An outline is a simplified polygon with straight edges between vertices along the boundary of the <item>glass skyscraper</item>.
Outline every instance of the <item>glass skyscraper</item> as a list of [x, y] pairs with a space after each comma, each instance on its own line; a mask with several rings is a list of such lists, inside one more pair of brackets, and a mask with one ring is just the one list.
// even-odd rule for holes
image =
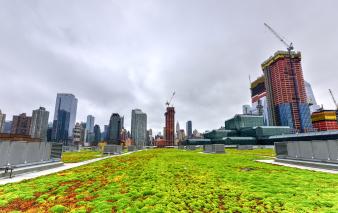
[[192, 138], [192, 121], [187, 121], [186, 124], [186, 133], [188, 138]]
[[68, 144], [68, 140], [70, 136], [72, 136], [73, 129], [75, 126], [76, 113], [77, 109], [77, 105], [78, 101], [73, 94], [58, 93], [57, 95], [55, 109], [53, 124], [52, 140], [58, 142], [63, 142], [64, 144]]
[[131, 127], [131, 136], [134, 141], [135, 145], [138, 147], [142, 147], [146, 145], [147, 141], [147, 114], [142, 112], [140, 109], [134, 109], [132, 110]]
[[120, 143], [120, 136], [122, 125], [122, 120], [119, 114], [117, 113], [113, 113], [111, 116], [109, 124], [108, 137], [108, 144], [115, 144], [119, 145]]

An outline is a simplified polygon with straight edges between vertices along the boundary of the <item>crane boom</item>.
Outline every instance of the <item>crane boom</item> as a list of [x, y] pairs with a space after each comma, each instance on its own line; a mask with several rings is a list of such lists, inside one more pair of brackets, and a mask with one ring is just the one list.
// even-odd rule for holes
[[282, 38], [273, 28], [268, 25], [269, 24], [264, 23], [264, 24], [277, 38], [287, 47], [288, 51], [292, 51], [294, 48], [293, 49], [293, 45], [292, 43], [288, 44], [285, 40], [285, 39]]
[[169, 108], [171, 102], [175, 95], [175, 91], [174, 91], [169, 101], [166, 102], [166, 104]]
[[336, 106], [336, 110], [338, 110], [338, 106], [335, 98], [331, 89], [329, 89], [330, 94], [335, 105]]

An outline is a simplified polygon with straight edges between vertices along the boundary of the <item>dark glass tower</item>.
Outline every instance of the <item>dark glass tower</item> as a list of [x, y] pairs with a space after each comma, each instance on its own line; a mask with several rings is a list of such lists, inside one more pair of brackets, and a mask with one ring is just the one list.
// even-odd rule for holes
[[75, 126], [76, 113], [77, 109], [77, 103], [78, 101], [73, 94], [57, 94], [55, 110], [53, 125], [52, 138], [53, 141], [58, 142], [65, 143], [63, 144], [68, 145], [69, 139], [72, 134], [73, 130]]
[[109, 124], [108, 139], [108, 144], [115, 144], [119, 145], [120, 143], [120, 136], [122, 125], [122, 120], [119, 114], [117, 113], [113, 113], [111, 116]]

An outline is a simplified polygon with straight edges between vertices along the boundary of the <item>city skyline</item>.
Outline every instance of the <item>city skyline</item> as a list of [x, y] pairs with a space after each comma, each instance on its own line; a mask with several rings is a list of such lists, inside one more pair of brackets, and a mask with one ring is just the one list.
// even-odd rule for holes
[[[0, 52], [4, 56], [0, 62], [0, 69], [5, 82], [1, 84], [0, 95], [2, 99], [0, 108], [9, 121], [14, 115], [26, 112], [29, 117], [31, 110], [43, 106], [51, 113], [49, 121], [54, 117], [55, 94], [62, 92], [74, 94], [79, 100], [76, 122], [85, 121], [87, 115], [92, 114], [101, 127], [108, 123], [110, 114], [116, 111], [130, 121], [130, 109], [140, 108], [148, 113], [148, 125], [156, 132], [161, 131], [164, 125], [165, 103], [174, 89], [177, 94], [173, 101], [176, 111], [176, 120], [183, 121], [192, 120], [199, 131], [210, 130], [223, 124], [224, 119], [241, 112], [241, 106], [250, 102], [250, 93], [248, 82], [249, 74], [254, 80], [261, 75], [260, 64], [275, 51], [284, 49], [281, 43], [277, 40], [264, 28], [263, 23], [267, 22], [290, 41], [294, 42], [297, 51], [301, 51], [303, 57], [302, 63], [305, 80], [311, 84], [319, 105], [324, 104], [325, 109], [335, 109], [327, 90], [331, 88], [338, 96], [338, 87], [335, 83], [335, 69], [338, 65], [333, 56], [337, 53], [336, 40], [338, 33], [330, 27], [334, 25], [336, 2], [326, 0], [327, 4], [304, 1], [297, 1], [291, 9], [287, 3], [277, 7], [271, 2], [226, 2], [216, 1], [212, 3], [197, 1], [192, 9], [186, 2], [178, 2], [151, 1], [146, 4], [135, 3], [131, 4], [111, 1], [103, 1], [93, 5], [89, 2], [62, 4], [55, 2], [37, 2], [33, 6], [29, 1], [18, 4], [9, 1], [0, 3], [0, 11], [4, 17], [0, 22], [0, 36], [4, 45]], [[243, 59], [246, 63], [232, 63], [237, 59]], [[89, 29], [83, 22], [90, 23], [93, 27]], [[289, 19], [285, 19], [285, 11], [289, 11]], [[83, 14], [74, 13], [76, 7]], [[318, 53], [326, 51], [325, 56]], [[128, 121], [125, 128], [130, 129]], [[235, 8], [236, 13], [228, 8]], [[240, 18], [245, 13], [247, 18]], [[262, 7], [266, 13], [261, 13]], [[115, 11], [125, 11], [120, 14]], [[63, 11], [63, 16], [58, 15]]]

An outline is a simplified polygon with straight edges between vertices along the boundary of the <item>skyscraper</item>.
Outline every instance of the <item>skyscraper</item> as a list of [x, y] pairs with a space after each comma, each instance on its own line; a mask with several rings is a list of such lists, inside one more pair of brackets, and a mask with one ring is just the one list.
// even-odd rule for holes
[[95, 125], [94, 128], [94, 143], [93, 143], [90, 145], [97, 146], [98, 144], [101, 140], [101, 132], [100, 127], [99, 125]]
[[141, 147], [146, 146], [147, 140], [147, 117], [146, 113], [144, 113], [139, 109], [134, 109], [132, 110], [131, 127], [131, 137], [137, 147]]
[[86, 129], [90, 132], [94, 132], [94, 129], [95, 117], [91, 115], [89, 115], [87, 116]]
[[180, 126], [178, 121], [177, 120], [176, 127], [176, 138], [179, 139], [180, 137]]
[[5, 124], [6, 114], [3, 114], [0, 109], [0, 133], [3, 133], [4, 131]]
[[291, 52], [291, 59], [288, 52], [282, 51], [278, 51], [271, 57], [262, 64], [265, 80], [265, 84], [267, 91], [268, 111], [269, 113], [270, 125], [279, 126], [288, 126], [299, 132], [305, 132], [312, 129], [309, 106], [308, 106], [303, 75], [301, 64], [301, 52]]
[[153, 133], [152, 129], [149, 129], [147, 132], [147, 146], [153, 146], [153, 140], [154, 142]]
[[26, 113], [23, 113], [17, 116], [13, 116], [13, 119], [11, 129], [11, 134], [29, 135], [30, 134], [30, 130], [31, 120], [32, 118], [28, 116], [26, 116]]
[[307, 98], [307, 102], [309, 105], [311, 113], [315, 112], [320, 110], [321, 108], [317, 103], [313, 92], [312, 87], [310, 83], [306, 81], [304, 81], [305, 85], [305, 87]]
[[113, 113], [111, 116], [109, 124], [108, 139], [108, 144], [115, 144], [119, 145], [120, 143], [121, 124], [121, 118], [119, 114], [117, 113]]
[[104, 130], [101, 135], [101, 139], [105, 141], [108, 141], [109, 139], [108, 135], [109, 136], [108, 132], [109, 134], [109, 125], [104, 125]]
[[186, 132], [188, 140], [190, 138], [192, 138], [192, 121], [187, 121], [186, 124]]
[[40, 138], [42, 142], [47, 142], [47, 136], [48, 124], [49, 112], [43, 107], [38, 108], [40, 109], [34, 110], [33, 109], [32, 118], [30, 129], [30, 134], [32, 137], [33, 138]]
[[94, 141], [94, 129], [95, 117], [91, 115], [88, 115], [87, 118], [86, 125], [85, 138], [85, 142], [90, 143]]
[[173, 107], [167, 107], [167, 111], [165, 113], [165, 125], [166, 123], [165, 130], [165, 136], [166, 146], [174, 146], [175, 136], [175, 108]]
[[58, 142], [62, 142], [67, 145], [69, 137], [72, 135], [73, 130], [75, 126], [76, 113], [77, 109], [77, 105], [78, 101], [73, 94], [58, 93], [57, 96], [56, 100], [54, 117], [53, 124], [52, 140]]

